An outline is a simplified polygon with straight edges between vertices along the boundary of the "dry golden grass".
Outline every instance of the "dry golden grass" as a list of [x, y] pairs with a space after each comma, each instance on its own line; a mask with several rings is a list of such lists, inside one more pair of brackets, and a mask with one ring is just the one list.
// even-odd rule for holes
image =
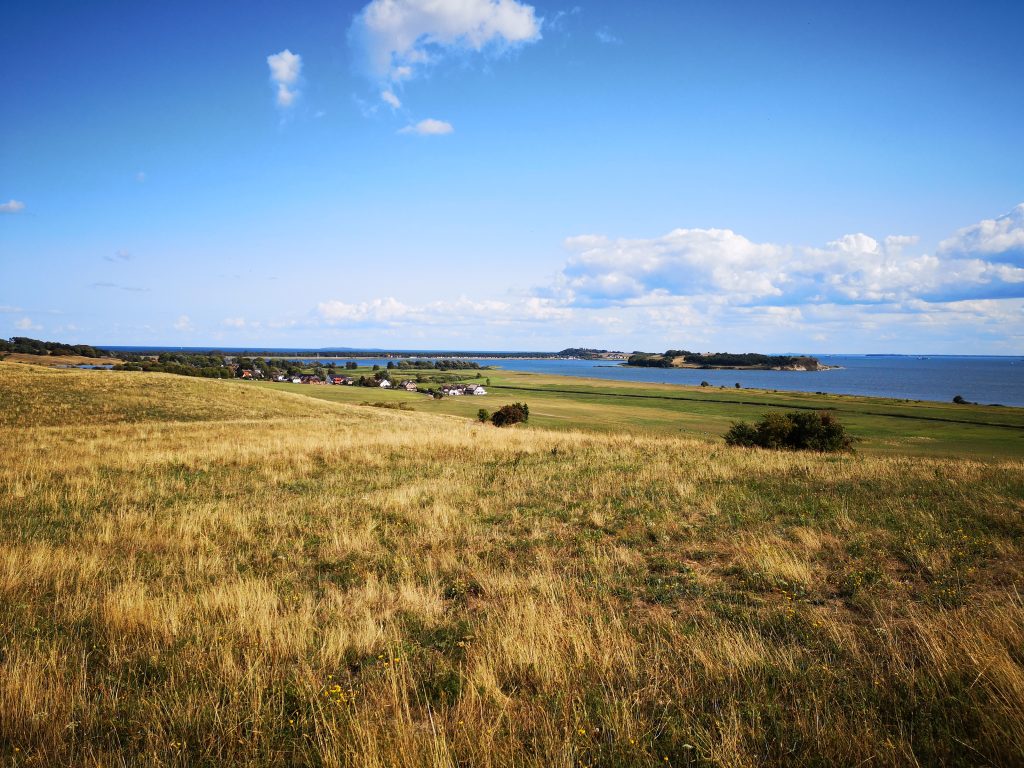
[[21, 353], [7, 353], [3, 358], [4, 362], [26, 363], [39, 366], [50, 367], [59, 367], [83, 365], [91, 365], [120, 364], [122, 360], [112, 357], [93, 358], [75, 355], [36, 355]]
[[0, 759], [18, 765], [528, 766], [1021, 764], [1024, 759], [1024, 603], [1020, 597], [1023, 463], [795, 455], [720, 448], [683, 440], [482, 427], [460, 419], [331, 404], [234, 383], [144, 374], [50, 371], [0, 364]]

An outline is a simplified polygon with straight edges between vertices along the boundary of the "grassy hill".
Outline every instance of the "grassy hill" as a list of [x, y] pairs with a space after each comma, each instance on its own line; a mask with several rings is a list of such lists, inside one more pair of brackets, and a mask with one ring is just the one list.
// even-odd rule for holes
[[138, 373], [55, 371], [0, 362], [0, 761], [20, 765], [492, 766], [1019, 765], [1024, 749], [1023, 461], [872, 455], [823, 456], [768, 453], [664, 435], [483, 427], [463, 418], [335, 403], [247, 384]]

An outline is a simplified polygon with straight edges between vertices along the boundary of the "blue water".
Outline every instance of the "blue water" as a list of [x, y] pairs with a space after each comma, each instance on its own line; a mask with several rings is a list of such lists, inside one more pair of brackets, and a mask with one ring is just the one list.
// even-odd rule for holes
[[833, 370], [812, 372], [667, 369], [623, 367], [610, 362], [575, 360], [502, 360], [497, 364], [511, 370], [643, 382], [696, 385], [706, 381], [713, 386], [735, 387], [737, 381], [742, 387], [786, 391], [819, 392], [948, 402], [957, 394], [972, 402], [1024, 407], [1024, 358], [994, 357], [884, 357], [819, 355], [818, 359], [825, 365], [842, 367]]
[[[818, 392], [946, 402], [959, 395], [972, 402], [1024, 407], [1024, 357], [940, 356], [921, 358], [905, 356], [816, 355], [823, 364], [840, 368], [817, 372], [672, 369], [625, 367], [611, 361], [540, 359], [505, 359], [467, 358], [479, 363], [517, 371], [640, 382], [697, 385], [705, 380], [711, 385], [732, 388], [739, 382], [743, 388], [806, 392]], [[358, 358], [359, 365], [386, 364], [394, 358]], [[335, 362], [342, 366], [347, 358], [336, 358]], [[330, 360], [318, 359], [319, 364], [329, 364]]]

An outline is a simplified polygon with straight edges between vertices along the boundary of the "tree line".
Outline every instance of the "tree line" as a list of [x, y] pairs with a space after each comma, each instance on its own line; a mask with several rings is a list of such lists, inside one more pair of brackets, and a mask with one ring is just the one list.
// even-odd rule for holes
[[25, 337], [16, 336], [6, 340], [0, 339], [0, 352], [49, 356], [79, 356], [93, 358], [108, 356], [106, 351], [87, 345], [72, 345], [59, 342], [43, 341]]

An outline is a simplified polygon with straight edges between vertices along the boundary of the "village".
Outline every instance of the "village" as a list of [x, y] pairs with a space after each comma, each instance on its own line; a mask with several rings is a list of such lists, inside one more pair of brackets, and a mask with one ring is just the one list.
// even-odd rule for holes
[[[278, 374], [269, 378], [273, 381], [301, 385], [336, 386], [357, 386], [418, 392], [430, 396], [479, 396], [488, 394], [484, 386], [472, 383], [461, 383], [445, 384], [435, 389], [420, 389], [420, 382], [410, 379], [394, 383], [385, 372], [381, 371], [369, 377], [363, 375], [356, 377], [332, 373], [316, 374]], [[259, 368], [241, 369], [238, 377], [244, 380], [255, 380], [265, 378], [263, 371]]]

